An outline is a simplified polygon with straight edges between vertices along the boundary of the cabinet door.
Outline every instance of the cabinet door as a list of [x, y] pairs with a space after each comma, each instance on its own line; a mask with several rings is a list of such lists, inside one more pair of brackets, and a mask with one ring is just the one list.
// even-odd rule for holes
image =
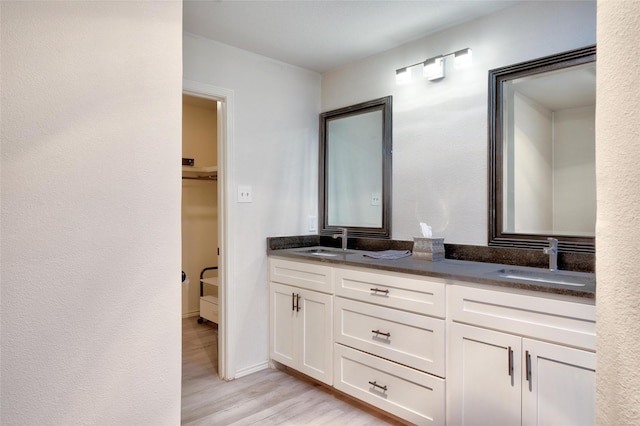
[[595, 424], [595, 370], [596, 358], [595, 353], [529, 339], [523, 339], [523, 349], [525, 360], [525, 366], [523, 370], [522, 425], [573, 425], [586, 426]]
[[452, 323], [450, 339], [450, 360], [447, 370], [447, 380], [449, 391], [449, 425], [519, 425], [521, 417], [521, 337], [456, 323]]
[[307, 290], [298, 289], [299, 298], [299, 312], [297, 312], [300, 330], [299, 337], [300, 357], [298, 367], [299, 371], [318, 380], [331, 385], [333, 378], [333, 358], [332, 354], [333, 342], [332, 311], [332, 296], [325, 294]]
[[272, 359], [290, 367], [296, 368], [296, 348], [295, 344], [297, 331], [296, 328], [296, 312], [294, 308], [296, 293], [296, 288], [276, 283], [270, 283], [270, 353]]

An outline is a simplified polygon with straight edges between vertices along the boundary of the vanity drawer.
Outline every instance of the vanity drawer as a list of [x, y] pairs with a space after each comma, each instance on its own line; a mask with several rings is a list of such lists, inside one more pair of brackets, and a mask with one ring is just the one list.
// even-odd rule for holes
[[336, 268], [335, 273], [336, 285], [335, 289], [336, 295], [393, 308], [444, 318], [445, 314], [445, 282], [436, 278], [416, 276], [407, 274], [393, 273], [385, 271], [375, 271], [358, 269]]
[[332, 268], [321, 265], [316, 262], [293, 261], [275, 258], [269, 258], [269, 277], [270, 281], [294, 286], [306, 289], [327, 293], [333, 293], [333, 281]]
[[504, 292], [452, 284], [448, 289], [448, 306], [450, 318], [454, 321], [511, 333], [584, 349], [595, 351], [596, 336], [595, 329], [595, 305], [591, 303], [582, 303], [529, 295]]
[[445, 385], [443, 379], [394, 363], [336, 343], [334, 350], [334, 385], [337, 389], [390, 413], [416, 424], [445, 425]]
[[445, 324], [443, 320], [408, 312], [337, 297], [334, 300], [334, 334], [336, 342], [362, 350], [441, 377], [445, 376]]
[[214, 296], [209, 295], [200, 297], [200, 317], [215, 323], [219, 323], [218, 318], [219, 313], [218, 298]]

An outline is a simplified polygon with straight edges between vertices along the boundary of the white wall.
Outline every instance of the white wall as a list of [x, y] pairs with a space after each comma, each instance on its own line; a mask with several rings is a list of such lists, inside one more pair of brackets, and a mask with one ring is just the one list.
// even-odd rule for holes
[[513, 173], [513, 184], [515, 188], [511, 196], [514, 200], [514, 226], [513, 230], [504, 229], [508, 232], [523, 233], [553, 233], [553, 125], [553, 116], [551, 111], [527, 97], [516, 91], [513, 99], [514, 109], [512, 122], [517, 122], [512, 132], [514, 141], [511, 147], [513, 151], [513, 168], [518, 171]]
[[[558, 234], [582, 235], [593, 236], [595, 231], [596, 214], [595, 140], [595, 105], [591, 105], [555, 111], [554, 124], [555, 135], [554, 150], [554, 228]], [[576, 186], [575, 182], [581, 183]]]
[[320, 78], [319, 74], [189, 34], [183, 34], [184, 79], [232, 90], [234, 94], [233, 152], [234, 160], [228, 167], [230, 184], [233, 189], [242, 184], [252, 186], [253, 203], [238, 204], [234, 193], [228, 201], [229, 215], [233, 218], [229, 236], [233, 241], [233, 252], [229, 253], [232, 282], [226, 283], [232, 289], [236, 303], [229, 308], [233, 330], [230, 354], [236, 366], [237, 376], [266, 365], [268, 346], [268, 310], [266, 238], [272, 236], [308, 234], [308, 216], [317, 214], [318, 135], [318, 115], [320, 111]]
[[[418, 222], [423, 221], [433, 225], [436, 236], [443, 236], [448, 243], [487, 245], [487, 110], [488, 70], [559, 52], [594, 44], [596, 40], [596, 2], [549, 2], [528, 2], [511, 7], [492, 15], [444, 31], [350, 65], [344, 68], [324, 73], [322, 83], [322, 112], [387, 95], [393, 95], [393, 212], [392, 235], [394, 239], [410, 240], [419, 233]], [[451, 57], [445, 64], [445, 79], [431, 82], [426, 80], [403, 86], [395, 85], [395, 69], [418, 62], [435, 55], [449, 53], [465, 47], [473, 48], [473, 65], [466, 69], [454, 69]]]
[[1, 2], [2, 105], [1, 130], [1, 285], [1, 423], [28, 425], [101, 424], [179, 424], [181, 373], [180, 256], [180, 189], [181, 115], [181, 2], [9, 2]]
[[596, 171], [598, 204], [596, 232], [597, 259], [596, 264], [598, 278], [597, 291], [597, 425], [640, 425], [640, 370], [637, 365], [640, 351], [640, 263], [637, 258], [640, 238], [640, 171], [640, 96], [637, 79], [640, 68], [640, 2], [601, 1], [598, 5], [598, 44], [596, 122]]

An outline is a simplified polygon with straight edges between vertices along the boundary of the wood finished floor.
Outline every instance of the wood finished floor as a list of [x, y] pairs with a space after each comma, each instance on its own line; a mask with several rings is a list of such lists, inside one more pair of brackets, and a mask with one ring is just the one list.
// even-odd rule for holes
[[354, 425], [402, 425], [403, 423], [382, 415], [366, 406], [359, 404], [312, 381], [280, 370], [268, 369], [228, 382], [221, 381], [217, 374], [217, 326], [212, 323], [197, 324], [196, 317], [183, 319], [182, 328], [182, 425]]

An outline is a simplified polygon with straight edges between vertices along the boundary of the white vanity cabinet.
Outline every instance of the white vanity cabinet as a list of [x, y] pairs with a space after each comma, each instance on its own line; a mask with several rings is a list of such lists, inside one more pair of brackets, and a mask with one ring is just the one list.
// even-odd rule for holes
[[367, 269], [341, 267], [335, 269], [334, 334], [335, 338], [334, 357], [334, 387], [361, 400], [416, 424], [445, 425], [445, 286], [443, 281], [433, 278]]
[[382, 410], [418, 425], [563, 425], [589, 425], [595, 423], [595, 301], [590, 299], [468, 283], [378, 269], [309, 260], [269, 256], [270, 330], [270, 358]]
[[297, 370], [315, 379], [330, 385], [333, 379], [332, 334], [332, 313], [333, 309], [332, 296], [333, 291], [332, 268], [315, 263], [305, 262], [293, 262], [285, 259], [269, 258], [270, 298], [270, 355], [271, 359]]
[[587, 425], [595, 423], [595, 308], [594, 304], [455, 285], [448, 287], [448, 340], [447, 379], [448, 423], [454, 425]]

